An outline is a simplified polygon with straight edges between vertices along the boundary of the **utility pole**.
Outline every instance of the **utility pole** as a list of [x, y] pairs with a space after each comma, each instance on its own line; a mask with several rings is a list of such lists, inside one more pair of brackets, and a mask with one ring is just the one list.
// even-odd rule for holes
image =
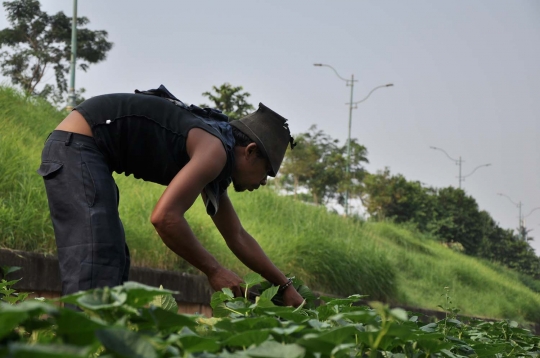
[[462, 159], [460, 155], [459, 157], [458, 163], [459, 167], [459, 189], [461, 189], [462, 177], [461, 172], [462, 174]]
[[[380, 88], [393, 86], [393, 84], [378, 86], [371, 90], [367, 96], [361, 100], [353, 103], [353, 96], [354, 82], [359, 81], [354, 79], [354, 74], [351, 75], [351, 79], [349, 80], [340, 76], [336, 69], [329, 65], [317, 63], [313, 66], [322, 67], [327, 67], [331, 68], [338, 77], [346, 82], [346, 86], [351, 86], [350, 97], [349, 108], [348, 132], [347, 147], [347, 155], [346, 174], [348, 178], [350, 172], [351, 150], [351, 136], [352, 116], [352, 112], [353, 108], [358, 108], [357, 104], [362, 102], [366, 100], [374, 91]], [[348, 216], [349, 210], [348, 200], [349, 198], [349, 193], [348, 188], [345, 193], [345, 216]]]
[[[347, 159], [346, 172], [346, 176], [349, 177], [350, 169], [350, 164], [351, 142], [351, 126], [352, 120], [353, 100], [354, 76], [352, 73], [350, 82], [347, 82], [347, 86], [351, 87], [350, 97], [349, 110], [348, 135], [347, 148]], [[348, 216], [349, 208], [348, 202], [349, 196], [349, 192], [347, 188], [345, 195], [345, 216]]]
[[457, 160], [449, 156], [447, 152], [440, 148], [432, 146], [429, 147], [432, 149], [442, 151], [445, 155], [457, 165], [459, 166], [458, 185], [459, 189], [461, 189], [462, 185], [461, 183], [466, 179], [464, 178], [471, 176], [478, 168], [482, 167], [486, 167], [491, 165], [490, 163], [477, 166], [472, 172], [467, 175], [463, 176], [462, 173], [462, 165], [463, 161], [461, 155]]
[[68, 103], [67, 110], [70, 111], [76, 106], [75, 81], [76, 62], [77, 48], [77, 0], [73, 0], [73, 5], [72, 31], [71, 52], [70, 78], [69, 98]]
[[[525, 239], [523, 231], [523, 226], [522, 207], [523, 205], [521, 201], [517, 203], [512, 200], [509, 196], [503, 193], [496, 193], [500, 196], [503, 196], [507, 198], [511, 203], [515, 205], [518, 209], [519, 216], [518, 217], [518, 237], [519, 235], [522, 240], [526, 240]], [[529, 212], [529, 216], [532, 212], [532, 210], [530, 214]]]

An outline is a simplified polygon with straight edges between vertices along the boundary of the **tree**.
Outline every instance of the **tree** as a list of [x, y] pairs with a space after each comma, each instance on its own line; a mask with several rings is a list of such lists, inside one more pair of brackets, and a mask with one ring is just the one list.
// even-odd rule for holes
[[294, 136], [296, 145], [294, 150], [288, 149], [285, 156], [282, 167], [280, 170], [281, 176], [285, 178], [284, 183], [287, 183], [287, 178], [291, 177], [293, 188], [294, 198], [296, 200], [300, 183], [305, 184], [309, 178], [313, 176], [313, 168], [312, 163], [318, 160], [318, 151], [315, 145], [309, 139], [305, 133]]
[[339, 146], [339, 141], [326, 134], [314, 125], [308, 131], [294, 136], [298, 145], [292, 150], [286, 152], [281, 173], [285, 176], [289, 176], [293, 178], [295, 197], [298, 187], [302, 186], [308, 189], [311, 195], [312, 202], [318, 205], [326, 203], [330, 198], [337, 198], [340, 205], [344, 204], [343, 195], [347, 189], [352, 197], [357, 196], [362, 182], [366, 172], [362, 164], [367, 162], [367, 150], [354, 139], [351, 142], [351, 158], [349, 175], [346, 171], [347, 161], [346, 146]]
[[[359, 198], [361, 199], [363, 191], [363, 182], [367, 172], [362, 164], [369, 163], [367, 156], [367, 148], [357, 142], [357, 139], [353, 138], [350, 145], [350, 152], [349, 175], [345, 172], [342, 180], [338, 188], [339, 196], [338, 201], [340, 205], [344, 205], [344, 194], [348, 192], [350, 198]], [[347, 150], [345, 144], [341, 150], [345, 155]]]
[[[0, 31], [0, 58], [1, 62], [0, 67], [3, 75], [10, 78], [14, 85], [19, 85], [29, 95], [39, 95], [59, 101], [67, 91], [66, 75], [70, 68], [71, 46], [71, 26], [72, 18], [68, 17], [61, 11], [54, 15], [49, 15], [41, 10], [38, 0], [16, 0], [2, 3], [7, 13], [7, 19], [12, 28], [6, 28]], [[102, 30], [94, 31], [81, 27], [90, 23], [87, 17], [77, 17], [77, 57], [80, 70], [86, 71], [90, 64], [99, 62], [104, 60], [108, 51], [112, 48], [113, 44], [107, 41], [107, 32]], [[47, 84], [39, 91], [38, 86], [51, 68], [54, 72], [57, 86]]]
[[417, 224], [419, 229], [426, 232], [428, 224], [433, 218], [436, 191], [431, 188], [424, 188], [419, 181], [407, 181], [403, 175], [399, 174], [395, 175], [391, 175], [390, 170], [386, 167], [384, 171], [379, 171], [375, 174], [367, 174], [362, 190], [362, 200], [369, 215], [373, 218], [377, 220], [391, 219], [398, 223], [413, 222]]
[[219, 87], [213, 86], [212, 89], [216, 94], [206, 91], [202, 95], [206, 97], [213, 102], [213, 105], [201, 104], [200, 107], [212, 107], [220, 110], [232, 120], [237, 120], [249, 114], [254, 108], [251, 104], [247, 102], [247, 98], [251, 95], [247, 92], [242, 92], [243, 88], [242, 86], [235, 87], [228, 83], [224, 83]]
[[482, 211], [483, 219], [484, 232], [482, 244], [478, 253], [479, 256], [504, 265], [520, 272], [538, 279], [540, 278], [540, 258], [535, 254], [534, 250], [527, 241], [522, 239], [522, 233], [514, 234], [512, 230], [500, 228], [494, 220], [484, 211]]
[[[299, 185], [308, 189], [311, 195], [312, 202], [318, 205], [323, 204], [329, 199], [340, 195], [340, 187], [344, 187], [343, 181], [346, 177], [345, 169], [346, 165], [345, 148], [338, 145], [338, 140], [333, 139], [314, 125], [306, 132], [294, 136], [298, 145], [292, 150], [286, 152], [283, 166], [282, 173], [293, 177], [295, 195]], [[354, 147], [361, 152], [362, 146]], [[357, 154], [355, 158], [360, 157]]]
[[476, 200], [471, 196], [469, 196], [461, 189], [450, 187], [438, 189], [434, 217], [430, 225], [429, 230], [438, 237], [447, 242], [453, 241], [459, 242], [464, 246], [467, 253], [473, 255], [477, 255], [482, 243], [483, 231], [482, 213], [479, 209]]

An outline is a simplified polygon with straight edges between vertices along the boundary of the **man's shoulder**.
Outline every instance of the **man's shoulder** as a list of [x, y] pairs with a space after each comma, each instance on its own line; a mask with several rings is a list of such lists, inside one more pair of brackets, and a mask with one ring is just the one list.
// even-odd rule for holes
[[191, 159], [195, 156], [215, 158], [218, 162], [222, 160], [224, 165], [226, 158], [226, 151], [224, 146], [222, 140], [211, 133], [201, 128], [195, 127], [190, 129], [187, 135], [186, 150]]

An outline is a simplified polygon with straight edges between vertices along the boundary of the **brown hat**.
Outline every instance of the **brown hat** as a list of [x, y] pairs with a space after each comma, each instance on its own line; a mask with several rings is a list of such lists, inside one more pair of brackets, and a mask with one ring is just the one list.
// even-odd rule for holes
[[260, 150], [270, 162], [272, 171], [269, 175], [275, 177], [283, 160], [287, 147], [290, 142], [292, 150], [294, 145], [286, 119], [261, 103], [260, 102], [258, 110], [244, 117], [239, 120], [231, 121], [230, 124], [238, 129], [255, 142]]

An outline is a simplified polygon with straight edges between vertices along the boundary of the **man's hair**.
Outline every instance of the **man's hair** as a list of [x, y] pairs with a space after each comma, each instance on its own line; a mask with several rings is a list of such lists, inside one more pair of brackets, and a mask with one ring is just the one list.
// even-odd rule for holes
[[231, 126], [232, 128], [232, 132], [236, 143], [234, 144], [237, 146], [245, 147], [251, 143], [254, 143], [254, 141], [237, 128], [233, 126]]
[[[234, 139], [235, 139], [235, 146], [245, 147], [252, 143], [256, 143], [244, 133], [237, 128], [233, 126], [231, 126]], [[261, 149], [257, 149], [257, 156], [261, 158], [266, 158], [262, 153]]]

